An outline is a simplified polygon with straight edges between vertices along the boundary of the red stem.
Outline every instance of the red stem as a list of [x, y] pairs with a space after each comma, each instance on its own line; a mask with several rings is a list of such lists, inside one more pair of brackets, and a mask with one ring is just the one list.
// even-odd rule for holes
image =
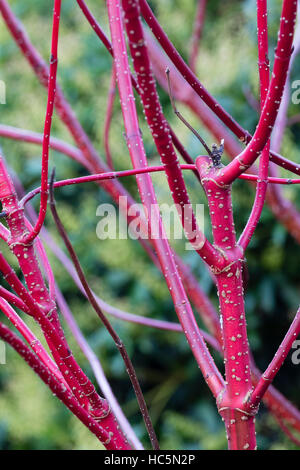
[[46, 114], [43, 137], [42, 158], [41, 183], [41, 194], [39, 216], [35, 226], [31, 232], [26, 237], [23, 243], [30, 244], [36, 237], [39, 233], [43, 225], [46, 216], [48, 196], [48, 172], [49, 148], [52, 120], [56, 89], [56, 82], [58, 58], [58, 49], [59, 26], [60, 22], [61, 0], [54, 0], [52, 35], [51, 53], [50, 60], [48, 91], [48, 96]]
[[72, 334], [78, 345], [87, 359], [93, 371], [98, 384], [102, 392], [108, 401], [124, 432], [134, 449], [142, 451], [143, 447], [133, 430], [130, 424], [124, 414], [114, 394], [106, 377], [101, 364], [98, 358], [88, 343], [80, 329], [58, 286], [56, 286], [57, 301], [62, 315], [64, 318]]
[[199, 51], [199, 44], [202, 34], [204, 24], [207, 0], [198, 0], [197, 7], [194, 24], [193, 33], [191, 41], [191, 47], [189, 61], [189, 65], [191, 70], [195, 73], [197, 60]]
[[[91, 182], [103, 181], [112, 179], [157, 172], [165, 171], [165, 166], [151, 166], [149, 167], [141, 168], [129, 170], [115, 171], [73, 178], [57, 181], [54, 183], [54, 187], [57, 188], [63, 187], [71, 185], [80, 184]], [[271, 184], [289, 185], [300, 184], [300, 179], [279, 178], [275, 177], [268, 177], [267, 182]], [[26, 194], [20, 202], [20, 207], [24, 207], [31, 199], [41, 192], [41, 187], [38, 187]], [[256, 182], [260, 182], [259, 176], [250, 174], [241, 174], [238, 179]], [[181, 170], [196, 170], [196, 165], [181, 164], [180, 166]]]
[[[157, 233], [162, 234], [160, 239], [153, 239], [153, 243], [156, 249], [163, 273], [170, 291], [176, 311], [183, 328], [192, 351], [208, 385], [216, 398], [224, 386], [223, 379], [216, 366], [210, 354], [200, 333], [187, 297], [184, 290], [174, 259], [163, 229], [156, 199], [152, 183], [148, 175], [144, 175], [137, 178], [137, 182], [142, 201], [148, 215], [151, 229], [158, 228]], [[147, 161], [144, 148], [140, 134], [132, 87], [130, 73], [121, 17], [119, 2], [107, 1], [112, 41], [114, 52], [120, 98], [124, 120], [127, 143], [133, 166], [139, 168], [147, 165]]]
[[290, 83], [292, 67], [295, 60], [300, 51], [300, 5], [298, 1], [297, 19], [297, 23], [294, 37], [293, 52], [290, 61], [288, 74], [286, 84], [284, 90], [283, 96], [278, 114], [273, 130], [271, 140], [271, 144], [273, 151], [280, 152], [282, 141], [286, 127], [293, 124], [295, 122], [297, 122], [297, 116], [288, 119], [287, 114], [290, 102]]
[[18, 297], [14, 294], [7, 290], [2, 286], [0, 286], [0, 297], [1, 297], [7, 301], [9, 303], [13, 305], [25, 313], [30, 314], [29, 310], [23, 301]]
[[[36, 303], [40, 306], [43, 313], [48, 316], [60, 336], [62, 341], [65, 342], [64, 334], [60, 325], [56, 309], [55, 302], [50, 297], [37, 261], [33, 244], [28, 245], [23, 241], [28, 233], [24, 216], [23, 209], [19, 206], [19, 202], [15, 190], [14, 186], [9, 176], [4, 161], [0, 155], [0, 199], [2, 203], [2, 207], [6, 214], [6, 219], [10, 232], [9, 238], [7, 242], [10, 248], [16, 257], [23, 274], [31, 296]], [[15, 282], [14, 276], [12, 279]], [[26, 290], [23, 286], [23, 291]]]
[[112, 56], [113, 56], [113, 49], [111, 44], [105, 33], [103, 31], [97, 22], [94, 16], [86, 5], [84, 0], [76, 0], [84, 15], [97, 35], [103, 43]]
[[[268, 183], [269, 154], [270, 152], [270, 141], [268, 141], [261, 154], [259, 164], [259, 178], [257, 182], [254, 204], [249, 218], [244, 230], [239, 240], [239, 244], [243, 249], [245, 251], [254, 233], [260, 219], [266, 198]], [[259, 68], [260, 90], [261, 112], [263, 111], [264, 104], [266, 100], [270, 81], [269, 73], [268, 44], [268, 27], [267, 4], [267, 0], [257, 0], [257, 20], [258, 42], [258, 58]]]
[[53, 181], [51, 182], [50, 193], [50, 201], [52, 214], [58, 230], [62, 238], [71, 258], [83, 288], [90, 303], [96, 313], [101, 320], [106, 329], [115, 343], [116, 346], [119, 351], [132, 384], [145, 424], [152, 446], [154, 450], [159, 450], [159, 445], [151, 420], [145, 400], [133, 365], [124, 344], [114, 329], [109, 321], [103, 313], [89, 286], [88, 282], [83, 271], [79, 260], [74, 250], [69, 238], [57, 212], [54, 197], [54, 189], [53, 187], [54, 177], [53, 173]]
[[[174, 203], [179, 210], [180, 220], [186, 232], [186, 236], [200, 256], [205, 260], [208, 265], [214, 265], [219, 262], [220, 256], [199, 230], [186, 188], [177, 156], [173, 145], [169, 127], [163, 113], [155, 85], [155, 81], [152, 73], [141, 22], [138, 0], [123, 0], [122, 2], [124, 13], [124, 23], [126, 28], [133, 64], [137, 79], [139, 91], [141, 98], [146, 119], [158, 152], [165, 169], [168, 183]], [[189, 230], [186, 230], [187, 225], [185, 212], [183, 208], [189, 211], [191, 222]]]
[[275, 59], [273, 68], [272, 77], [263, 109], [255, 132], [251, 140], [244, 151], [231, 162], [217, 177], [218, 183], [225, 185], [230, 183], [236, 179], [242, 172], [253, 164], [265, 146], [271, 134], [278, 112], [287, 76], [292, 49], [293, 39], [297, 9], [297, 1], [293, 0], [284, 0], [281, 15], [277, 47], [275, 53]]
[[[252, 137], [251, 134], [240, 126], [218, 102], [213, 98], [184, 61], [171, 42], [155, 17], [146, 0], [139, 0], [142, 14], [155, 37], [180, 73], [205, 104], [209, 107], [214, 114], [219, 117], [222, 122], [238, 137], [240, 141], [247, 143], [251, 141]], [[277, 165], [282, 166], [287, 165], [286, 159], [271, 151], [271, 158]], [[295, 13], [296, 8], [294, 2], [295, 1], [285, 0], [284, 8], [289, 3], [294, 12]], [[297, 165], [292, 162], [290, 168], [294, 168], [298, 172], [300, 172], [300, 168], [296, 169]], [[295, 18], [294, 14], [288, 26], [293, 27], [291, 24]]]

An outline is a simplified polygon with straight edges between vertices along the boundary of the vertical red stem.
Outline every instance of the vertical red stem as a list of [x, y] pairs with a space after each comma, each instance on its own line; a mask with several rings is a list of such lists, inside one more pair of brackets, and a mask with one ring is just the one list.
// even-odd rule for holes
[[288, 331], [265, 372], [261, 376], [249, 400], [249, 410], [250, 410], [258, 406], [264, 394], [274, 379], [276, 375], [280, 369], [286, 358], [291, 348], [293, 343], [300, 333], [300, 309], [298, 309], [295, 317]]
[[225, 422], [227, 433], [229, 448], [241, 450], [246, 449], [252, 450], [256, 448], [254, 418], [246, 410], [246, 403], [252, 388], [249, 349], [247, 334], [244, 304], [242, 272], [243, 253], [236, 243], [231, 197], [231, 186], [221, 187], [216, 183], [217, 174], [223, 169], [213, 166], [209, 158], [199, 157], [196, 162], [200, 175], [202, 184], [207, 195], [215, 247], [222, 252], [227, 264], [221, 269], [217, 269], [213, 271], [216, 277], [220, 308], [224, 355], [226, 386], [224, 393], [219, 397], [218, 404], [219, 411]]
[[[182, 174], [177, 155], [173, 146], [170, 130], [166, 120], [163, 114], [155, 84], [155, 80], [152, 73], [141, 22], [138, 0], [123, 0], [124, 20], [134, 67], [137, 79], [139, 91], [143, 105], [145, 116], [153, 137], [155, 144], [160, 156], [165, 169], [169, 186], [173, 200], [179, 210], [179, 214], [188, 239], [193, 245], [195, 249], [208, 265], [213, 265], [217, 262], [216, 258], [220, 258], [219, 252], [217, 253], [199, 230], [190, 201]], [[188, 213], [192, 224], [186, 224], [187, 212]]]
[[[172, 297], [177, 314], [182, 325], [187, 339], [206, 381], [216, 398], [223, 388], [223, 379], [216, 366], [207, 348], [197, 325], [190, 305], [182, 284], [170, 247], [163, 229], [153, 186], [149, 175], [142, 175], [137, 177], [138, 186], [142, 202], [148, 215], [150, 226], [150, 231], [155, 230], [160, 234], [161, 238], [154, 237], [153, 242], [157, 252], [161, 267]], [[148, 165], [140, 133], [134, 99], [122, 22], [119, 0], [107, 1], [115, 61], [120, 98], [125, 126], [127, 143], [133, 165], [136, 168]]]
[[35, 226], [32, 231], [28, 234], [23, 242], [24, 243], [30, 244], [39, 233], [43, 225], [46, 216], [48, 196], [48, 172], [49, 150], [50, 137], [56, 90], [56, 82], [58, 58], [58, 42], [61, 6], [61, 0], [55, 0], [54, 3], [53, 17], [52, 38], [49, 75], [48, 94], [46, 114], [43, 137], [42, 158], [41, 183], [41, 195], [39, 216]]

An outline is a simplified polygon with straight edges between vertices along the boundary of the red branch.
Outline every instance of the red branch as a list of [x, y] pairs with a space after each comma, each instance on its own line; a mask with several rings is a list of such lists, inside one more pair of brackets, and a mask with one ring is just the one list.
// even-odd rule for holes
[[197, 9], [195, 17], [193, 32], [191, 43], [191, 47], [189, 61], [189, 65], [192, 71], [195, 73], [197, 60], [199, 51], [199, 44], [202, 34], [203, 27], [205, 18], [205, 14], [207, 2], [207, 0], [198, 0], [197, 5]]
[[29, 345], [39, 358], [44, 365], [51, 373], [58, 380], [63, 384], [70, 390], [70, 388], [57, 367], [44, 348], [41, 343], [35, 336], [27, 326], [24, 321], [20, 318], [10, 305], [2, 298], [0, 298], [0, 308], [5, 315], [22, 335]]
[[[246, 143], [250, 142], [252, 138], [251, 134], [240, 126], [220, 104], [210, 94], [183, 60], [179, 53], [169, 39], [150, 8], [146, 0], [139, 0], [141, 8], [141, 12], [155, 37], [178, 70], [191, 87], [203, 101], [211, 110], [225, 125], [229, 129], [238, 137], [240, 141]], [[294, 162], [289, 162], [282, 156], [274, 152], [270, 152], [271, 160], [278, 165], [293, 171], [297, 174], [300, 174], [300, 170]], [[288, 2], [295, 13], [295, 0], [289, 2], [289, 0], [285, 0], [285, 6]], [[292, 22], [289, 22], [289, 27], [293, 28]], [[294, 13], [292, 20], [296, 19]]]
[[138, 1], [130, 0], [123, 0], [124, 22], [126, 27], [130, 50], [137, 79], [139, 91], [141, 98], [147, 122], [157, 149], [163, 163], [172, 197], [174, 202], [179, 209], [180, 216], [182, 224], [186, 229], [186, 215], [182, 208], [190, 211], [191, 225], [191, 232], [186, 231], [186, 236], [200, 255], [205, 261], [210, 266], [218, 264], [220, 256], [199, 230], [192, 208], [176, 153], [173, 145], [169, 127], [163, 114], [152, 73], [141, 22]]
[[273, 359], [270, 363], [268, 367], [261, 377], [256, 386], [249, 400], [249, 409], [257, 407], [261, 400], [264, 394], [274, 379], [276, 375], [280, 369], [288, 354], [293, 344], [293, 343], [300, 333], [300, 309], [298, 309], [295, 317], [287, 333], [277, 351]]
[[[270, 141], [269, 140], [262, 152], [259, 163], [259, 179], [257, 183], [255, 199], [251, 213], [245, 228], [239, 240], [239, 244], [245, 251], [253, 235], [261, 216], [267, 192], [270, 145]], [[259, 74], [260, 82], [260, 91], [261, 109], [263, 112], [263, 107], [266, 100], [270, 81], [269, 74], [268, 43], [268, 27], [267, 4], [267, 0], [257, 0], [258, 53]]]
[[[73, 178], [57, 181], [54, 183], [54, 187], [57, 188], [73, 185], [91, 182], [95, 182], [143, 174], [161, 172], [165, 171], [165, 166], [151, 166], [149, 167], [119, 171], [115, 171]], [[269, 177], [267, 180], [268, 184], [291, 185], [300, 184], [300, 179], [279, 178], [273, 177]], [[26, 194], [20, 202], [20, 206], [23, 207], [34, 197], [41, 192], [41, 187], [38, 187]], [[239, 176], [240, 179], [255, 182], [259, 181], [259, 177], [257, 175], [247, 174], [243, 174]], [[180, 166], [181, 170], [196, 170], [196, 165], [181, 164]]]
[[[21, 129], [11, 126], [0, 124], [0, 136], [11, 139], [31, 143], [37, 145], [42, 145], [43, 141], [43, 135], [29, 130]], [[84, 156], [81, 151], [77, 148], [63, 141], [51, 136], [49, 144], [52, 149], [65, 155], [69, 157], [80, 164], [86, 167], [86, 161]]]

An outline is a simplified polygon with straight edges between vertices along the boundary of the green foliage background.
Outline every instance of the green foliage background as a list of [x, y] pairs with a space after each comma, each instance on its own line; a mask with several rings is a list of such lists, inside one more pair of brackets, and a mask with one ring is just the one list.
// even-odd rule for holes
[[[112, 320], [114, 325], [125, 343], [137, 369], [162, 448], [167, 449], [226, 449], [225, 433], [212, 399], [183, 336], [176, 333], [162, 332]], [[159, 273], [137, 242], [130, 240], [99, 240], [96, 235], [96, 207], [110, 198], [94, 183], [61, 189], [56, 194], [59, 210], [94, 290], [107, 302], [136, 314], [176, 321], [176, 315], [166, 287]], [[289, 324], [299, 303], [299, 247], [274, 218], [266, 207], [262, 219], [247, 255], [250, 277], [246, 300], [250, 342], [258, 365], [262, 368], [266, 367]], [[255, 11], [255, 2], [248, 0], [212, 0], [208, 2], [207, 16], [198, 63], [198, 75], [209, 90], [246, 129], [253, 131], [257, 121], [257, 114], [247, 103], [243, 90], [248, 86], [256, 97], [258, 93]], [[0, 449], [99, 449], [98, 442], [50, 393], [13, 351], [7, 349], [7, 365], [0, 365]], [[86, 22], [74, 0], [63, 0], [59, 54], [59, 82], [82, 124], [99, 152], [103, 156], [103, 129], [111, 67], [111, 58]], [[115, 393], [139, 436], [148, 449], [149, 445], [123, 364], [111, 340], [61, 264], [48, 251], [56, 277], [84, 334], [100, 359]], [[0, 79], [5, 81], [7, 88], [7, 104], [0, 107], [2, 123], [42, 132], [46, 101], [46, 94], [3, 25], [1, 18], [0, 41]], [[195, 0], [153, 0], [151, 4], [168, 34], [184, 58], [188, 58], [190, 39], [196, 5]], [[49, 57], [52, 2], [10, 0], [10, 5], [23, 22], [31, 39], [45, 59]], [[27, 191], [39, 185], [41, 152], [40, 147], [2, 139], [0, 143], [9, 164], [20, 177]], [[295, 448], [279, 430], [274, 420], [262, 406], [257, 422], [259, 449], [282, 449]], [[120, 106], [116, 99], [111, 134], [111, 146], [115, 167], [120, 170], [132, 167], [124, 140]], [[217, 297], [210, 278], [197, 255], [184, 249], [184, 241], [171, 242], [191, 267], [200, 284], [216, 305]], [[247, 219], [254, 195], [253, 189], [245, 182], [240, 181], [234, 185], [234, 201], [237, 229], [239, 234]], [[276, 381], [276, 386], [299, 406], [299, 366], [292, 365], [290, 355]], [[172, 114], [168, 96], [159, 88], [164, 111], [191, 155], [195, 157], [202, 151], [197, 140]], [[63, 155], [51, 151], [51, 166], [55, 165], [58, 179], [85, 175], [86, 171]], [[286, 132], [281, 153], [298, 162], [300, 127], [297, 123]], [[281, 1], [270, 0], [270, 57], [273, 58]], [[150, 164], [158, 164], [159, 160], [138, 103], [141, 127]], [[192, 174], [185, 173], [185, 179], [194, 203], [205, 202], [200, 186]], [[165, 176], [153, 175], [159, 202], [171, 202]], [[103, 27], [108, 31], [104, 1], [89, 0], [88, 4]], [[179, 105], [186, 117], [211, 145], [213, 139], [190, 112]], [[53, 124], [53, 135], [72, 143], [67, 131], [55, 116]], [[72, 347], [81, 365], [93, 377], [89, 366], [65, 326]], [[300, 208], [299, 188], [295, 186], [284, 189], [286, 195]], [[134, 177], [121, 180], [134, 196], [138, 198]], [[49, 214], [45, 223], [61, 246]], [[292, 79], [300, 77], [300, 62], [296, 61]], [[290, 105], [289, 116], [300, 112], [296, 105]], [[222, 367], [222, 360], [216, 355], [217, 363]], [[29, 321], [33, 329], [38, 332], [34, 324]]]

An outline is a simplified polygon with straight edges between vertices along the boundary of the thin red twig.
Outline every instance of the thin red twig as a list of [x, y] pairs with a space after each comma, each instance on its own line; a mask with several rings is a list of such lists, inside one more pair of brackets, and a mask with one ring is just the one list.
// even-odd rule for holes
[[43, 225], [46, 216], [48, 197], [48, 172], [49, 150], [50, 137], [56, 90], [56, 82], [58, 58], [58, 43], [61, 6], [61, 0], [54, 0], [53, 20], [52, 33], [51, 50], [49, 74], [48, 93], [47, 105], [43, 137], [42, 158], [41, 181], [41, 194], [39, 216], [36, 224], [32, 231], [26, 236], [23, 243], [30, 244], [36, 237], [39, 233]]
[[56, 295], [58, 304], [61, 312], [76, 341], [89, 363], [93, 371], [98, 384], [100, 387], [102, 392], [108, 401], [124, 432], [134, 449], [141, 450], [144, 448], [143, 447], [133, 430], [130, 424], [124, 414], [110, 386], [100, 362], [98, 358], [88, 343], [80, 329], [71, 311], [58, 286], [56, 286]]
[[[211, 356], [200, 333], [174, 261], [166, 236], [162, 235], [160, 239], [155, 238], [153, 242], [156, 248], [163, 273], [172, 296], [175, 308], [197, 362], [203, 373], [205, 379], [216, 398], [224, 386], [224, 381]], [[137, 169], [148, 165], [143, 144], [140, 134], [131, 81], [128, 60], [121, 16], [120, 4], [108, 0], [108, 10], [117, 75], [120, 98], [125, 126], [127, 143], [133, 166]], [[143, 175], [137, 178], [137, 182], [142, 201], [147, 211], [148, 217], [150, 217], [150, 227], [156, 229], [156, 233], [164, 234], [157, 203], [152, 183], [148, 175]]]

